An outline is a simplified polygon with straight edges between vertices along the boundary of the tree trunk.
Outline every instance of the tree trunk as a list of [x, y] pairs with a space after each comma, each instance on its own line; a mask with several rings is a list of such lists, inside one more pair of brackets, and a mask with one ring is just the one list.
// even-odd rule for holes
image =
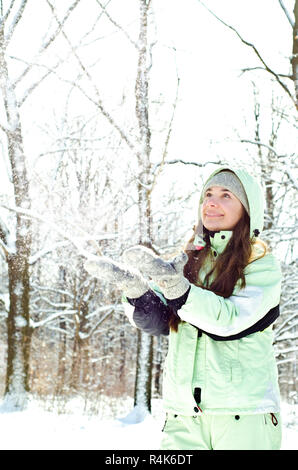
[[86, 347], [88, 350], [88, 344], [86, 344], [86, 339], [81, 338], [81, 334], [85, 334], [85, 326], [87, 321], [88, 309], [88, 304], [83, 300], [77, 305], [75, 300], [74, 309], [77, 309], [77, 313], [75, 315], [75, 328], [73, 350], [72, 362], [71, 371], [71, 379], [70, 386], [72, 390], [78, 390], [82, 375], [82, 364], [84, 370], [88, 366], [82, 361], [89, 356], [84, 356], [85, 352], [84, 351]]
[[[66, 352], [67, 348], [66, 333], [66, 324], [65, 319], [61, 318], [59, 320], [59, 340], [58, 363], [58, 367], [56, 389], [56, 394], [61, 395], [65, 392], [66, 372]], [[61, 291], [65, 290], [66, 278], [66, 270], [63, 266], [59, 266], [59, 279]], [[61, 294], [61, 302], [65, 304], [67, 300], [65, 294]]]
[[[29, 390], [29, 380], [28, 375], [29, 371], [30, 353], [32, 330], [30, 326], [29, 301], [30, 280], [29, 267], [29, 260], [31, 244], [30, 228], [31, 222], [17, 213], [15, 229], [15, 246], [7, 254], [10, 306], [7, 320], [8, 340], [8, 350], [5, 397], [13, 407], [22, 408], [26, 405], [26, 397]], [[26, 169], [21, 125], [18, 107], [13, 85], [10, 83], [5, 55], [5, 42], [2, 34], [0, 40], [0, 76], [1, 88], [6, 115], [7, 125], [6, 134], [14, 193], [15, 205], [30, 210], [29, 182]]]
[[151, 392], [152, 374], [153, 352], [153, 337], [139, 330], [138, 331], [137, 365], [135, 385], [135, 389], [134, 406], [138, 408], [141, 413], [145, 411], [151, 412]]
[[[140, 12], [140, 27], [138, 43], [138, 52], [139, 50], [137, 76], [135, 88], [136, 104], [136, 115], [139, 129], [138, 150], [138, 156], [140, 172], [138, 179], [138, 208], [139, 219], [138, 223], [139, 231], [139, 243], [143, 245], [150, 246], [152, 241], [151, 232], [151, 224], [150, 177], [150, 154], [151, 150], [150, 145], [151, 135], [149, 122], [148, 101], [148, 74], [147, 59], [148, 55], [147, 34], [148, 8], [148, 0], [139, 0]], [[153, 338], [144, 332], [138, 331], [137, 363], [136, 369], [134, 405], [139, 410], [141, 415], [145, 411], [151, 411], [151, 390], [152, 376], [153, 354]]]
[[29, 386], [29, 376], [30, 354], [32, 331], [30, 327], [29, 306], [29, 279], [28, 266], [20, 254], [11, 255], [8, 261], [10, 306], [7, 321], [8, 345], [5, 398], [12, 408], [22, 409], [26, 406], [27, 394], [30, 391]]

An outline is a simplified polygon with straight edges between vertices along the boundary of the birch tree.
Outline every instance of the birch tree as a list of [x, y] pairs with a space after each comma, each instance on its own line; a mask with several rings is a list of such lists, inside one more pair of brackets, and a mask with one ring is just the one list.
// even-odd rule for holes
[[[152, 221], [150, 195], [150, 185], [151, 167], [150, 163], [151, 141], [151, 135], [149, 121], [148, 90], [149, 85], [148, 74], [148, 10], [150, 1], [146, 0], [139, 0], [140, 25], [138, 43], [138, 63], [136, 84], [135, 88], [136, 98], [136, 114], [138, 126], [138, 151], [137, 155], [140, 172], [138, 176], [138, 219], [139, 243], [148, 246], [152, 246]], [[136, 373], [135, 396], [135, 407], [151, 410], [151, 391], [153, 348], [153, 339], [146, 333], [139, 331], [138, 336], [137, 366]]]
[[[28, 260], [30, 253], [31, 237], [29, 220], [17, 215], [14, 241], [13, 245], [8, 246], [6, 237], [2, 228], [2, 241], [8, 266], [10, 307], [7, 321], [8, 337], [8, 358], [7, 363], [6, 394], [10, 396], [16, 406], [24, 407], [24, 398], [28, 389], [28, 371], [31, 334], [29, 322], [29, 271]], [[6, 122], [1, 123], [1, 130], [6, 135], [8, 153], [11, 169], [11, 174], [14, 191], [15, 206], [30, 209], [29, 183], [26, 166], [21, 121], [14, 83], [9, 74], [7, 59], [7, 49], [17, 25], [21, 18], [27, 2], [23, 1], [13, 19], [9, 8], [5, 13], [1, 1], [0, 66], [2, 102], [5, 112]]]

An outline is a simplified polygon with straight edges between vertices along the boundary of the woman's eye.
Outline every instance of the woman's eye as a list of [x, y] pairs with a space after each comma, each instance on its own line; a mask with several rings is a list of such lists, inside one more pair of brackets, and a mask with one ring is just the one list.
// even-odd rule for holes
[[224, 193], [223, 197], [224, 196], [226, 198], [230, 198], [230, 195], [228, 193]]

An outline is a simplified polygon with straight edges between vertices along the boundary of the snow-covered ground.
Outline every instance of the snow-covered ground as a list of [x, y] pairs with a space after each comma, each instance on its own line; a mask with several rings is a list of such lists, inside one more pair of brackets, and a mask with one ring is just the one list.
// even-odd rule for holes
[[[21, 412], [1, 412], [0, 417], [1, 422], [0, 437], [0, 450], [73, 450], [77, 449], [82, 450], [158, 450], [164, 417], [159, 400], [155, 400], [153, 404], [152, 415], [148, 415], [140, 422], [137, 416], [132, 415], [127, 419], [122, 420], [113, 417], [94, 415], [84, 412], [82, 402], [72, 401], [61, 414], [55, 409], [48, 411], [40, 402], [32, 401], [26, 410]], [[283, 404], [283, 450], [298, 450], [298, 406]], [[129, 409], [126, 409], [126, 415], [128, 415]]]

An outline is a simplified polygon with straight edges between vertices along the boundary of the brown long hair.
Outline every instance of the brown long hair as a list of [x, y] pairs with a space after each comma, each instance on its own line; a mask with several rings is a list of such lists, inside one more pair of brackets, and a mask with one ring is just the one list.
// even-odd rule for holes
[[[219, 254], [214, 265], [205, 277], [203, 281], [199, 279], [199, 274], [207, 259], [211, 254], [210, 232], [204, 228], [204, 238], [207, 245], [201, 250], [186, 250], [188, 257], [188, 261], [184, 268], [184, 276], [193, 284], [211, 291], [220, 296], [227, 298], [232, 295], [235, 285], [239, 280], [241, 288], [245, 287], [245, 279], [244, 270], [251, 258], [252, 252], [252, 244], [250, 238], [250, 219], [246, 211], [243, 211], [243, 215], [233, 230], [233, 234], [226, 247], [223, 253]], [[170, 329], [177, 331], [180, 319], [173, 311], [169, 323]], [[194, 233], [188, 243], [193, 243], [195, 237]]]

